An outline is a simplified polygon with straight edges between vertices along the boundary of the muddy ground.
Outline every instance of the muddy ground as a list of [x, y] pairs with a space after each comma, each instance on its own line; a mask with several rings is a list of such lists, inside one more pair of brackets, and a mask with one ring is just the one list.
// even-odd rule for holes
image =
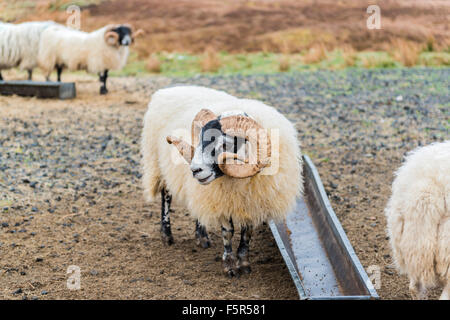
[[[110, 82], [110, 95], [99, 97], [97, 79], [85, 76], [71, 76], [77, 83], [78, 98], [68, 101], [41, 100], [33, 98], [0, 97], [0, 298], [10, 299], [294, 299], [298, 296], [267, 225], [259, 229], [251, 245], [252, 274], [238, 279], [227, 279], [221, 273], [220, 263], [222, 248], [218, 230], [211, 230], [212, 248], [204, 250], [197, 247], [194, 240], [194, 223], [184, 208], [176, 206], [172, 221], [176, 244], [170, 247], [164, 247], [159, 238], [159, 203], [145, 203], [142, 196], [139, 145], [143, 116], [151, 94], [157, 89], [172, 83], [195, 83], [222, 89], [239, 96], [260, 99], [276, 107], [296, 124], [304, 153], [309, 155], [317, 166], [333, 206], [357, 254], [365, 268], [375, 265], [381, 270], [381, 286], [378, 292], [383, 299], [408, 299], [407, 279], [397, 275], [392, 263], [383, 213], [389, 194], [394, 170], [401, 164], [404, 153], [420, 145], [449, 138], [449, 69], [399, 69], [331, 72], [323, 71], [290, 75], [213, 77], [199, 77], [191, 79], [143, 78], [113, 78]], [[67, 269], [71, 264], [81, 267], [81, 290], [75, 291], [66, 289]]]

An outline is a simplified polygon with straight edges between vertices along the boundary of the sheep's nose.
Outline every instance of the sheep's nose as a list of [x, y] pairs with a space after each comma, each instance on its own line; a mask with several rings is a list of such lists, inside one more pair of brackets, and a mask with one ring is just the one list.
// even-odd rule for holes
[[192, 168], [191, 170], [194, 175], [199, 173], [202, 172], [202, 168]]

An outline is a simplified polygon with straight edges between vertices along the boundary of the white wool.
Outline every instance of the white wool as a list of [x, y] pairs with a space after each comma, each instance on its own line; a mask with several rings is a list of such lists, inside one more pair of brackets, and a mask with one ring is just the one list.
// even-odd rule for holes
[[[225, 219], [232, 217], [236, 224], [252, 224], [256, 226], [271, 219], [282, 220], [295, 203], [296, 198], [302, 191], [302, 169], [300, 149], [295, 128], [287, 119], [274, 108], [255, 100], [239, 99], [224, 92], [202, 87], [184, 86], [159, 90], [153, 96], [145, 116], [142, 140], [142, 149], [143, 181], [145, 197], [149, 200], [154, 200], [162, 187], [166, 187], [176, 200], [187, 207], [191, 214], [205, 226], [218, 225]], [[250, 178], [240, 179], [223, 176], [206, 185], [201, 185], [193, 177], [188, 164], [182, 158], [174, 146], [167, 143], [166, 137], [170, 135], [181, 136], [187, 141], [191, 141], [190, 133], [192, 121], [197, 113], [204, 108], [209, 109], [219, 116], [229, 111], [241, 110], [256, 120], [264, 129], [279, 129], [279, 168], [275, 174], [271, 175], [258, 174]]]
[[450, 283], [450, 165], [450, 140], [442, 143], [435, 143], [425, 147], [419, 148], [408, 154], [405, 162], [397, 172], [392, 187], [392, 195], [385, 210], [389, 236], [395, 262], [401, 273], [407, 274], [412, 283], [416, 283], [424, 289], [434, 287], [439, 284], [447, 284], [447, 290]]
[[43, 33], [41, 39], [41, 44], [38, 56], [39, 65], [48, 77], [54, 69], [56, 65], [61, 65], [72, 71], [79, 70], [85, 70], [90, 73], [98, 74], [107, 70], [121, 70], [126, 64], [129, 52], [128, 46], [117, 46], [106, 44], [104, 36], [108, 26], [89, 33], [72, 29], [62, 26], [56, 26], [46, 29]]
[[18, 67], [23, 70], [33, 70], [37, 65], [37, 53], [39, 49], [40, 38], [43, 31], [56, 23], [50, 21], [43, 22], [28, 22], [19, 24], [1, 23], [0, 21], [0, 70]]

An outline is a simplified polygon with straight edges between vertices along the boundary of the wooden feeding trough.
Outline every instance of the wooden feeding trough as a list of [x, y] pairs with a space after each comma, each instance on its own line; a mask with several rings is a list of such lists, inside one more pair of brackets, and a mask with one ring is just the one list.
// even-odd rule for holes
[[75, 83], [49, 82], [39, 82], [33, 81], [26, 80], [22, 81], [0, 81], [0, 95], [15, 95], [31, 97], [46, 98], [67, 99], [71, 99], [76, 97], [76, 92]]
[[379, 297], [354, 251], [339, 221], [331, 206], [317, 171], [309, 157], [303, 155], [304, 165], [304, 197], [297, 200], [296, 208], [288, 216], [285, 222], [277, 224], [271, 222], [270, 227], [299, 294], [300, 299], [378, 299]]

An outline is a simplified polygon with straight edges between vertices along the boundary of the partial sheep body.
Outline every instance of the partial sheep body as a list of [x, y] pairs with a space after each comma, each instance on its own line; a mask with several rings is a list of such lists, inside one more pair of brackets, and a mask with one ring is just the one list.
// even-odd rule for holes
[[43, 22], [29, 22], [18, 24], [0, 23], [0, 71], [3, 70], [18, 67], [22, 70], [27, 70], [31, 74], [32, 70], [38, 65], [38, 60], [37, 53], [39, 49], [40, 40], [42, 32], [56, 23], [49, 21]]
[[405, 162], [397, 172], [392, 187], [392, 194], [385, 211], [390, 240], [396, 265], [401, 273], [408, 275], [411, 282], [410, 289], [413, 296], [421, 298], [425, 296], [426, 290], [442, 283], [445, 287], [442, 298], [449, 298], [450, 289], [450, 140], [442, 143], [436, 143], [415, 150], [408, 155]]
[[97, 74], [104, 72], [106, 70], [120, 70], [125, 66], [130, 49], [126, 46], [112, 46], [106, 43], [104, 37], [108, 27], [104, 27], [90, 33], [76, 30], [61, 26], [54, 26], [46, 30], [42, 35], [39, 53], [39, 64], [47, 76], [54, 70], [56, 66], [62, 66], [72, 71], [81, 70], [85, 70], [90, 73]]
[[[191, 214], [206, 226], [217, 226], [222, 221], [232, 218], [234, 223], [241, 225], [249, 224], [257, 226], [266, 221], [273, 219], [278, 221], [283, 219], [295, 203], [296, 198], [302, 190], [302, 175], [301, 156], [296, 129], [286, 118], [273, 108], [255, 100], [239, 99], [220, 91], [199, 87], [191, 86], [187, 87], [175, 87], [157, 91], [153, 96], [145, 116], [142, 144], [143, 162], [143, 180], [145, 197], [152, 201], [164, 186], [183, 204], [188, 208]], [[167, 143], [166, 136], [184, 132], [184, 137], [190, 141], [191, 124], [195, 116], [203, 108], [208, 108], [218, 115], [231, 110], [241, 110], [251, 116], [265, 128], [279, 130], [279, 169], [275, 175], [259, 175], [244, 179], [235, 179], [224, 176], [205, 186], [201, 185], [193, 178], [189, 165], [183, 162], [175, 164], [170, 160], [180, 156], [173, 147]]]

